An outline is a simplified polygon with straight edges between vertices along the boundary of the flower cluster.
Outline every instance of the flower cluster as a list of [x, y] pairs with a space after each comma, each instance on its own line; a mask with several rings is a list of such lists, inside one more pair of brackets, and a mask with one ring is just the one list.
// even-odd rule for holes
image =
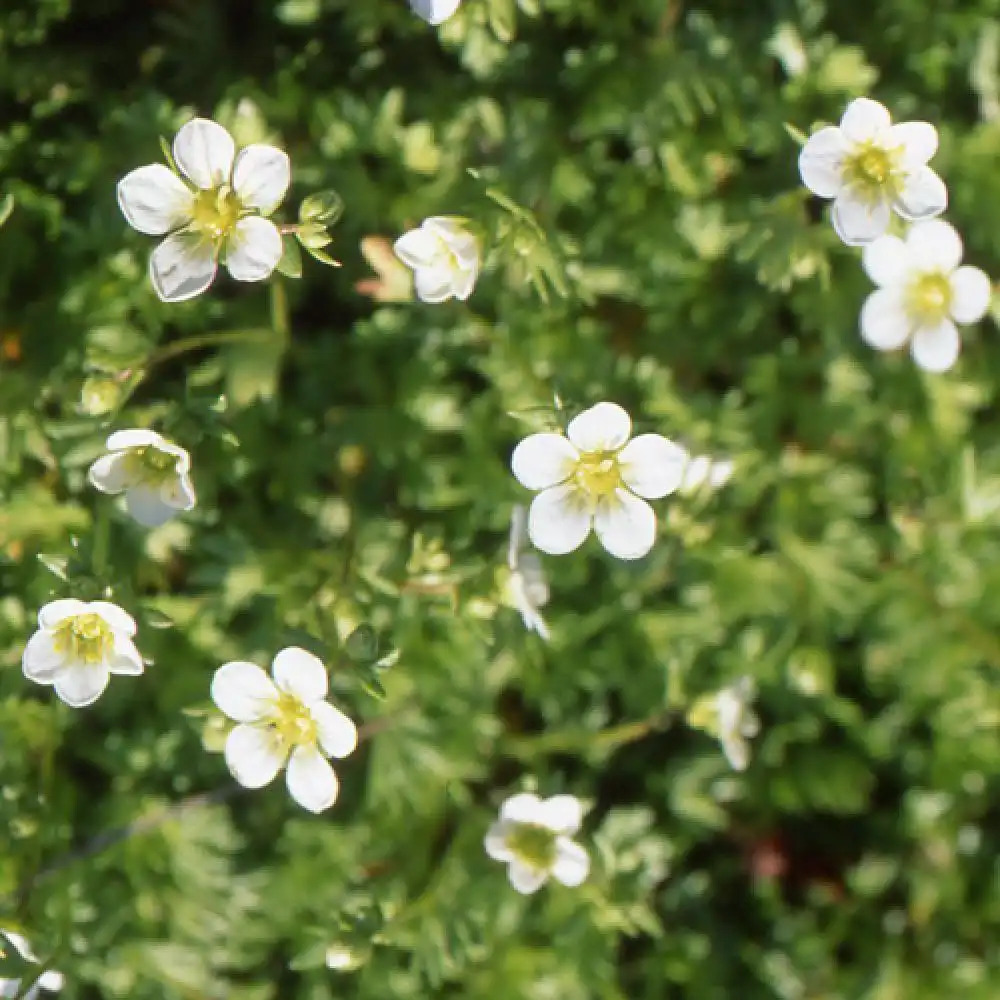
[[[949, 224], [936, 218], [947, 208], [948, 196], [944, 183], [928, 165], [938, 146], [937, 130], [927, 122], [892, 123], [888, 110], [876, 101], [862, 97], [851, 102], [838, 125], [821, 128], [804, 144], [799, 157], [799, 169], [804, 185], [817, 196], [833, 200], [831, 218], [834, 228], [845, 244], [864, 248], [863, 265], [878, 289], [866, 300], [859, 319], [863, 341], [881, 351], [895, 350], [909, 343], [914, 362], [924, 370], [936, 373], [950, 369], [959, 356], [960, 342], [957, 326], [978, 322], [987, 311], [991, 294], [990, 279], [976, 267], [959, 266], [963, 255], [961, 237]], [[902, 238], [889, 232], [893, 214], [912, 225]]]

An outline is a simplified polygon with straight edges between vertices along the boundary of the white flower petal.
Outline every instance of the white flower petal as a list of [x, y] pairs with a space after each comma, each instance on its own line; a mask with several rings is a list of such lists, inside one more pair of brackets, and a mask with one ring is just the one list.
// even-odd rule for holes
[[[63, 989], [65, 979], [62, 973], [54, 970], [49, 970], [42, 974], [38, 981], [38, 985], [44, 990], [50, 992], [57, 992]], [[25, 1000], [29, 1000], [26, 996]]]
[[238, 783], [249, 788], [259, 788], [271, 782], [284, 764], [288, 749], [272, 729], [262, 726], [240, 724], [235, 727], [227, 738], [225, 746], [225, 757], [227, 765]]
[[932, 328], [922, 327], [914, 333], [911, 343], [911, 352], [916, 363], [927, 372], [940, 373], [952, 367], [957, 359], [960, 349], [960, 338], [956, 327], [949, 319], [945, 319], [937, 326]]
[[445, 249], [442, 245], [441, 238], [433, 230], [423, 227], [408, 231], [395, 241], [393, 249], [397, 257], [410, 268], [416, 270], [434, 265], [438, 258], [442, 256]]
[[249, 216], [237, 222], [225, 245], [225, 264], [231, 276], [236, 280], [249, 282], [265, 280], [272, 274], [282, 256], [283, 248], [281, 235], [277, 228], [270, 220], [255, 216]]
[[263, 669], [253, 663], [245, 661], [230, 661], [216, 670], [211, 683], [211, 698], [219, 709], [230, 718], [237, 722], [248, 723], [257, 721], [268, 716], [279, 695], [276, 685]]
[[153, 252], [150, 258], [149, 273], [154, 289], [161, 300], [167, 302], [178, 302], [190, 300], [205, 291], [214, 279], [217, 267], [215, 250], [211, 243], [202, 240], [192, 232], [182, 231], [168, 236]]
[[411, 9], [421, 18], [432, 25], [438, 25], [453, 15], [459, 8], [461, 0], [409, 0]]
[[600, 402], [579, 414], [569, 422], [566, 434], [572, 444], [582, 452], [609, 451], [618, 451], [627, 441], [631, 432], [631, 421], [627, 412], [617, 404], [609, 402]]
[[809, 190], [821, 197], [834, 198], [843, 184], [842, 166], [847, 150], [847, 146], [840, 128], [830, 126], [820, 130], [810, 137], [801, 150], [798, 161], [799, 172], [803, 183]]
[[299, 746], [292, 752], [286, 774], [287, 787], [293, 799], [306, 809], [314, 813], [319, 813], [331, 807], [336, 800], [339, 789], [339, 782], [333, 769], [319, 751], [312, 747]]
[[622, 478], [630, 490], [641, 497], [650, 498], [661, 498], [677, 490], [683, 481], [685, 468], [689, 457], [685, 449], [661, 435], [650, 433], [634, 437], [618, 454], [619, 467]]
[[531, 894], [538, 890], [548, 879], [549, 872], [544, 869], [536, 868], [525, 864], [519, 860], [515, 859], [508, 866], [508, 878], [510, 883], [520, 894]]
[[906, 312], [902, 294], [898, 288], [877, 290], [868, 296], [863, 305], [860, 316], [860, 331], [863, 340], [870, 346], [882, 351], [898, 349], [905, 343], [911, 332], [911, 324]]
[[840, 127], [848, 141], [854, 143], [861, 143], [885, 137], [891, 125], [891, 118], [886, 108], [879, 103], [867, 98], [857, 98], [849, 104], [842, 117]]
[[422, 301], [429, 304], [438, 304], [456, 296], [458, 274], [452, 268], [442, 264], [423, 268], [416, 270], [414, 274], [414, 284], [417, 297]]
[[12, 930], [0, 929], [0, 936], [5, 937], [25, 962], [38, 963], [39, 959], [26, 938], [22, 935]]
[[885, 234], [889, 224], [890, 212], [888, 203], [884, 200], [870, 202], [860, 198], [851, 188], [845, 188], [837, 196], [833, 204], [831, 220], [837, 234], [847, 245], [860, 246]]
[[175, 515], [176, 510], [162, 500], [159, 489], [144, 483], [140, 484], [130, 488], [126, 494], [126, 508], [129, 514], [136, 522], [145, 527], [153, 528], [158, 527]]
[[541, 801], [538, 796], [531, 793], [519, 793], [507, 798], [500, 807], [500, 819], [509, 823], [537, 823], [541, 812]]
[[950, 278], [953, 297], [951, 311], [952, 319], [961, 324], [974, 323], [981, 319], [988, 309], [992, 295], [992, 287], [989, 277], [980, 269], [969, 266], [957, 268]]
[[186, 123], [178, 132], [173, 143], [173, 154], [176, 164], [195, 185], [204, 190], [214, 189], [230, 179], [235, 151], [234, 141], [225, 128], [211, 120], [196, 118]]
[[590, 531], [592, 520], [590, 508], [586, 500], [572, 484], [564, 484], [543, 490], [535, 497], [529, 509], [529, 536], [534, 546], [544, 552], [554, 555], [566, 554], [578, 548], [586, 538]]
[[187, 475], [178, 475], [167, 480], [160, 486], [160, 497], [165, 504], [176, 511], [186, 511], [195, 507], [196, 499], [192, 482]]
[[910, 222], [931, 218], [942, 213], [948, 206], [948, 195], [946, 185], [930, 167], [922, 166], [909, 173], [904, 181], [902, 188], [893, 206], [899, 215]]
[[478, 266], [458, 270], [453, 277], [453, 289], [454, 297], [459, 301], [466, 301], [470, 296], [474, 288], [478, 273]]
[[117, 494], [121, 492], [129, 485], [130, 479], [127, 455], [121, 452], [116, 452], [99, 457], [88, 469], [88, 481], [98, 490], [107, 494]]
[[906, 237], [906, 246], [910, 267], [915, 270], [950, 272], [957, 268], [962, 258], [963, 250], [961, 238], [955, 228], [942, 219], [931, 219], [915, 223], [910, 228]]
[[38, 616], [38, 623], [40, 627], [47, 629], [53, 628], [66, 619], [85, 612], [87, 607], [85, 603], [76, 599], [58, 599], [43, 606], [40, 610]]
[[25, 677], [39, 684], [52, 684], [58, 671], [63, 667], [65, 660], [64, 654], [56, 648], [52, 632], [40, 630], [33, 634], [26, 644], [22, 657], [22, 669]]
[[162, 164], [153, 164], [133, 170], [118, 183], [117, 190], [118, 202], [124, 216], [131, 226], [142, 233], [159, 236], [180, 228], [190, 221], [194, 200], [193, 194], [173, 172]]
[[284, 151], [266, 144], [251, 144], [243, 149], [237, 156], [233, 170], [233, 188], [243, 205], [254, 209], [268, 216], [282, 201], [290, 185], [291, 170], [289, 157]]
[[563, 435], [554, 433], [536, 433], [522, 440], [515, 449], [511, 458], [511, 468], [514, 475], [522, 485], [529, 489], [540, 490], [559, 484], [570, 477], [579, 458], [579, 453]]
[[507, 845], [507, 839], [511, 831], [512, 826], [510, 822], [500, 820], [491, 825], [484, 838], [484, 848], [489, 857], [500, 862], [509, 862], [515, 856]]
[[552, 874], [556, 880], [568, 887], [574, 887], [580, 885], [586, 878], [589, 873], [590, 865], [589, 857], [585, 849], [573, 841], [561, 836], [557, 841], [556, 848], [556, 858], [552, 868]]
[[720, 743], [727, 760], [732, 768], [737, 771], [743, 771], [747, 769], [749, 762], [749, 744], [743, 737], [737, 734], [722, 736]]
[[423, 228], [436, 235], [443, 243], [448, 252], [456, 257], [462, 268], [475, 270], [478, 266], [479, 248], [477, 238], [466, 228], [464, 220], [453, 217], [440, 216], [427, 218], [423, 224]]
[[929, 123], [921, 121], [914, 121], [893, 125], [889, 130], [888, 146], [892, 148], [902, 146], [904, 162], [911, 167], [923, 166], [934, 156], [938, 147], [938, 136], [937, 129]]
[[867, 244], [863, 250], [863, 266], [867, 274], [876, 285], [883, 287], [900, 283], [905, 279], [909, 266], [909, 256], [906, 245], [901, 238], [891, 235], [884, 235]]
[[539, 808], [537, 822], [555, 832], [561, 834], [572, 834], [578, 830], [582, 822], [582, 809], [581, 804], [577, 798], [568, 794], [562, 794], [553, 796], [543, 801]]
[[351, 754], [357, 746], [358, 738], [357, 727], [351, 719], [329, 702], [317, 701], [309, 704], [309, 710], [316, 725], [319, 744], [325, 754], [337, 758], [344, 758]]
[[605, 497], [600, 500], [595, 511], [594, 526], [601, 543], [610, 554], [618, 558], [628, 560], [641, 558], [649, 552], [655, 540], [656, 525], [654, 512], [647, 502], [619, 488], [613, 497]]
[[78, 661], [64, 667], [54, 675], [53, 683], [57, 696], [71, 707], [85, 707], [96, 701], [107, 687], [110, 679], [110, 673], [105, 663], [88, 663]]
[[162, 436], [156, 432], [148, 429], [132, 428], [113, 432], [106, 441], [106, 447], [108, 451], [123, 451], [135, 448], [152, 446], [161, 447], [164, 443]]
[[87, 604], [85, 613], [97, 613], [114, 632], [121, 633], [128, 637], [133, 637], [138, 629], [132, 616], [113, 603], [104, 601], [94, 601]]
[[143, 674], [144, 666], [142, 658], [132, 639], [124, 634], [120, 633], [115, 636], [114, 643], [114, 648], [107, 665], [112, 674], [120, 675], [137, 676]]
[[307, 705], [324, 698], [328, 690], [328, 675], [323, 662], [313, 654], [301, 648], [292, 646], [279, 651], [274, 658], [272, 666], [272, 674], [279, 689], [294, 696]]

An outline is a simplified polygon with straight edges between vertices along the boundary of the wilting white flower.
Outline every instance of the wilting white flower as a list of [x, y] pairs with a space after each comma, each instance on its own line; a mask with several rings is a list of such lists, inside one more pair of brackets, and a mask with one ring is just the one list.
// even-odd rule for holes
[[394, 243], [394, 252], [413, 271], [417, 296], [425, 303], [438, 303], [454, 297], [464, 302], [472, 292], [480, 265], [478, 240], [464, 225], [465, 220], [454, 217], [429, 217], [417, 229], [408, 231]]
[[839, 236], [849, 245], [862, 245], [884, 234], [887, 230], [892, 210], [908, 221], [924, 220], [940, 214], [947, 206], [947, 190], [943, 182], [927, 164], [937, 150], [938, 138], [936, 129], [929, 123], [917, 121], [893, 125], [888, 111], [882, 104], [866, 98], [858, 98], [849, 104], [839, 125], [821, 129], [808, 139], [799, 156], [799, 170], [803, 183], [817, 196], [833, 199], [832, 222]]
[[688, 723], [709, 732], [717, 738], [730, 765], [737, 771], [745, 770], [749, 762], [749, 740], [759, 732], [759, 721], [751, 706], [755, 693], [755, 684], [751, 677], [743, 676], [739, 680], [715, 693], [698, 699], [688, 713]]
[[54, 686], [57, 695], [71, 707], [84, 707], [96, 701], [108, 685], [111, 674], [138, 675], [144, 673], [142, 659], [133, 641], [137, 626], [132, 617], [115, 604], [103, 601], [85, 602], [74, 599], [60, 599], [46, 604], [38, 614], [39, 627], [26, 644], [22, 659], [23, 675], [36, 683]]
[[326, 757], [346, 758], [356, 747], [358, 736], [354, 722], [325, 699], [329, 688], [326, 668], [316, 656], [298, 647], [288, 647], [275, 655], [272, 666], [273, 681], [258, 665], [244, 661], [229, 662], [216, 671], [211, 686], [211, 697], [223, 713], [238, 723], [226, 739], [225, 759], [235, 779], [243, 786], [256, 789], [270, 783], [287, 763], [286, 780], [290, 795], [303, 807], [317, 814], [334, 805], [340, 784]]
[[893, 236], [883, 236], [866, 247], [863, 256], [864, 269], [878, 287], [863, 304], [860, 320], [862, 338], [879, 351], [901, 348], [908, 341], [915, 362], [926, 371], [939, 372], [949, 369], [957, 358], [961, 346], [956, 325], [976, 322], [986, 313], [991, 295], [991, 284], [986, 274], [975, 267], [959, 266], [963, 251], [961, 239], [953, 227], [943, 220], [931, 220], [913, 225], [903, 239]]
[[724, 485], [731, 477], [734, 466], [733, 461], [726, 459], [714, 460], [707, 456], [691, 456], [685, 467], [683, 479], [678, 491], [685, 494], [693, 493], [706, 486], [711, 490], [717, 489]]
[[89, 469], [88, 478], [94, 487], [107, 494], [125, 493], [126, 507], [130, 515], [139, 523], [147, 527], [159, 526], [180, 511], [190, 510], [195, 504], [195, 494], [189, 474], [190, 460], [189, 453], [152, 430], [130, 429], [112, 433], [105, 443], [109, 453], [96, 460]]
[[180, 175], [163, 164], [146, 165], [130, 172], [118, 183], [118, 203], [129, 224], [142, 233], [167, 237], [154, 251], [150, 260], [150, 278], [159, 297], [166, 302], [186, 301], [205, 291], [213, 282], [220, 257], [234, 280], [257, 281], [268, 279], [282, 256], [282, 237], [277, 227], [267, 217], [279, 206], [290, 184], [290, 163], [286, 152], [266, 144], [250, 144], [237, 153], [233, 139], [225, 128], [213, 121], [195, 117], [177, 132], [171, 151]]
[[655, 539], [655, 514], [644, 498], [662, 498], [680, 487], [689, 455], [680, 445], [652, 432], [630, 439], [631, 421], [627, 412], [615, 403], [601, 402], [575, 417], [567, 426], [566, 436], [554, 433], [535, 433], [516, 446], [511, 461], [512, 471], [521, 484], [530, 489], [541, 491], [530, 505], [528, 533], [535, 547], [550, 554], [564, 554], [579, 548], [593, 527], [607, 552], [621, 559], [637, 559], [649, 552]]
[[[51, 969], [43, 973], [26, 992], [20, 994], [21, 980], [0, 978], [0, 998], [13, 998], [17, 997], [21, 1000], [36, 1000], [40, 989], [50, 992], [59, 992], [65, 983], [62, 974]], [[38, 959], [25, 938], [16, 932], [8, 930], [0, 930], [0, 955], [10, 947], [26, 962], [38, 965]]]
[[512, 512], [508, 550], [508, 567], [510, 571], [506, 587], [508, 601], [520, 613], [525, 629], [536, 631], [543, 640], [549, 640], [549, 629], [539, 610], [549, 600], [549, 589], [538, 555], [524, 549], [527, 539], [526, 510], [522, 505], [516, 505]]
[[411, 8], [418, 16], [432, 25], [438, 25], [453, 15], [461, 5], [461, 0], [409, 0]]
[[484, 839], [485, 850], [491, 858], [508, 864], [508, 878], [513, 888], [524, 894], [533, 893], [545, 883], [550, 875], [566, 886], [578, 886], [588, 876], [590, 863], [587, 851], [569, 837], [578, 831], [582, 821], [581, 803], [572, 795], [559, 795], [543, 800], [531, 793], [521, 793], [508, 798], [502, 805], [498, 820], [492, 824]]

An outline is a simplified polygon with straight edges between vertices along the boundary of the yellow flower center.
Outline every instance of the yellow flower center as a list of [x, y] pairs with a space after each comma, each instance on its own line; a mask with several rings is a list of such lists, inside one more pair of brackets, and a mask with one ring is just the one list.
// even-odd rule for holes
[[906, 294], [906, 308], [912, 318], [926, 324], [937, 324], [950, 314], [953, 294], [950, 282], [947, 276], [939, 271], [921, 274], [909, 287]]
[[547, 870], [551, 868], [556, 858], [556, 834], [548, 828], [536, 824], [520, 823], [515, 825], [506, 838], [506, 847], [522, 862], [534, 868]]
[[595, 501], [603, 497], [611, 495], [623, 484], [619, 464], [615, 452], [600, 451], [583, 453], [577, 463], [573, 478], [582, 491]]
[[305, 704], [295, 696], [282, 691], [275, 703], [273, 712], [268, 721], [284, 744], [295, 746], [311, 746], [317, 742], [317, 729], [315, 721]]
[[229, 185], [224, 184], [214, 190], [200, 191], [195, 197], [192, 213], [191, 227], [214, 243], [221, 243], [231, 232], [243, 213], [242, 204]]
[[114, 644], [114, 634], [107, 624], [97, 613], [86, 613], [64, 619], [54, 629], [54, 644], [56, 649], [65, 656], [74, 660], [81, 660], [89, 664], [102, 663], [112, 651]]
[[857, 146], [844, 162], [844, 176], [848, 183], [864, 196], [874, 200], [885, 194], [895, 194], [899, 185], [898, 173], [903, 147], [888, 149], [876, 145], [870, 140]]
[[176, 472], [177, 456], [164, 451], [153, 445], [148, 445], [131, 449], [127, 458], [129, 472], [134, 479], [146, 483], [159, 484], [173, 477]]

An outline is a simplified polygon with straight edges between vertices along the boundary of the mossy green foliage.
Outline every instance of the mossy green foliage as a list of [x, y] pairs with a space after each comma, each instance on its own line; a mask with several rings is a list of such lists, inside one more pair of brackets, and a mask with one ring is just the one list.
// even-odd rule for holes
[[[7, 0], [0, 11], [0, 920], [25, 931], [42, 959], [67, 973], [66, 997], [933, 1000], [995, 998], [999, 989], [996, 767], [1000, 763], [1000, 351], [992, 321], [965, 330], [958, 368], [941, 377], [865, 347], [856, 332], [863, 296], [871, 289], [796, 175], [796, 136], [865, 93], [901, 119], [926, 119], [941, 133], [937, 158], [970, 264], [1000, 270], [1000, 9], [996, 3], [471, 0], [440, 30], [428, 28], [402, 0]], [[346, 208], [323, 252], [344, 263], [334, 271], [296, 255], [301, 281], [239, 286], [224, 276], [198, 301], [171, 307], [158, 303], [145, 276], [152, 240], [130, 230], [115, 205], [115, 183], [194, 114], [214, 116], [246, 141], [270, 137], [290, 152], [289, 222], [307, 195], [336, 190]], [[594, 540], [567, 558], [546, 558], [552, 642], [544, 645], [501, 603], [497, 570], [504, 563], [511, 504], [527, 500], [506, 465], [515, 442], [600, 400], [621, 402], [639, 430], [734, 458], [731, 484], [715, 495], [659, 501], [660, 539], [635, 565], [608, 558]], [[230, 658], [266, 664], [281, 646], [299, 643], [324, 657], [335, 698], [362, 726], [362, 747], [338, 766], [343, 791], [336, 807], [318, 819], [297, 808], [279, 781], [262, 791], [239, 790], [223, 766], [208, 687], [213, 671]], [[90, 599], [108, 588], [138, 620], [143, 678], [116, 678], [102, 700], [82, 712], [20, 675], [21, 654], [39, 607], [55, 595]], [[581, 888], [548, 887], [528, 900], [491, 862], [481, 840], [505, 794], [573, 792], [592, 806], [579, 839], [591, 850], [592, 876]], [[151, 536], [85, 483], [88, 466], [113, 428], [152, 425], [191, 451], [199, 506]], [[399, 302], [401, 285], [383, 245], [429, 214], [475, 219], [495, 249], [468, 305]], [[716, 741], [684, 722], [691, 704], [746, 673], [756, 678], [761, 728], [748, 771], [733, 774]], [[351, 971], [330, 972], [323, 955], [333, 943]]]

